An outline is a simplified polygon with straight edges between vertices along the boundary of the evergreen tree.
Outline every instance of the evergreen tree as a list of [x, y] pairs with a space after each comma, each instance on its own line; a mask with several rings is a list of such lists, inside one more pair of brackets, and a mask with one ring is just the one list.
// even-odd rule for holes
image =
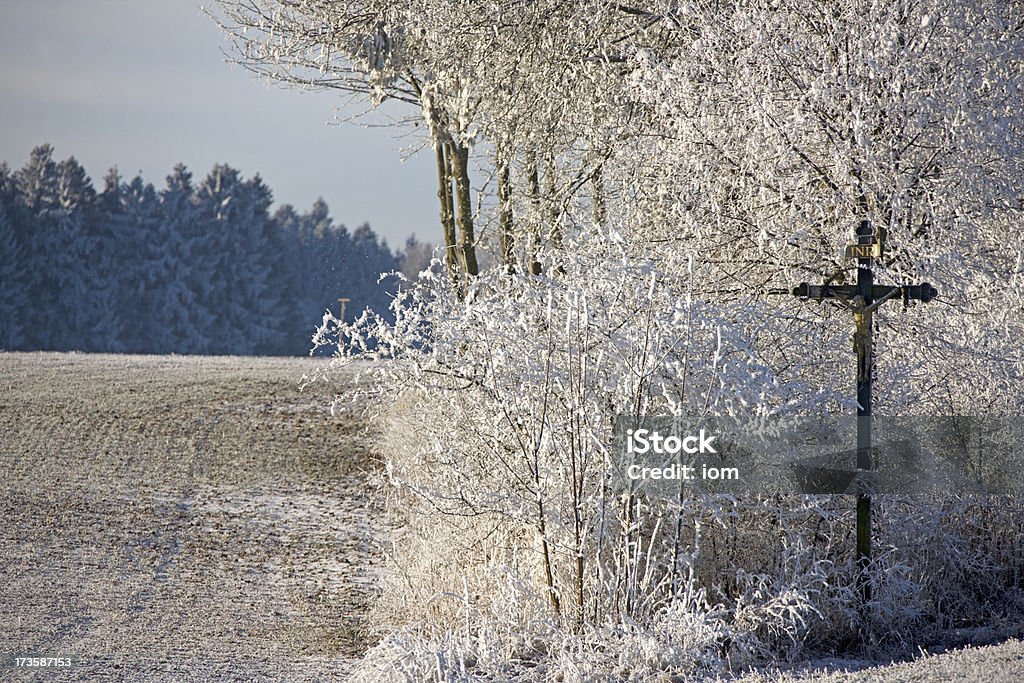
[[282, 295], [280, 317], [284, 328], [279, 352], [285, 354], [303, 354], [309, 351], [310, 345], [309, 340], [314, 331], [312, 321], [316, 319], [316, 311], [310, 307], [306, 291], [305, 279], [309, 270], [310, 254], [308, 246], [311, 235], [308, 225], [289, 203], [278, 208], [272, 218], [277, 236], [279, 268], [275, 276], [276, 288]]
[[13, 215], [15, 233], [24, 250], [26, 271], [23, 281], [28, 303], [23, 307], [24, 343], [28, 349], [55, 349], [54, 315], [58, 293], [55, 267], [51, 258], [51, 249], [58, 246], [52, 235], [59, 199], [56, 164], [53, 160], [52, 146], [44, 144], [33, 149], [26, 164], [13, 175], [16, 192], [16, 208]]
[[[56, 286], [56, 315], [53, 344], [56, 349], [93, 350], [105, 347], [95, 339], [101, 332], [100, 327], [107, 321], [101, 317], [114, 311], [114, 306], [107, 300], [109, 287], [99, 266], [104, 246], [91, 225], [96, 194], [84, 168], [71, 156], [57, 164], [58, 203], [52, 226], [44, 235], [45, 253], [49, 254], [53, 280]], [[117, 351], [118, 330], [114, 328], [103, 340], [116, 345], [106, 350]]]
[[206, 248], [206, 235], [195, 195], [191, 174], [183, 164], [177, 164], [166, 180], [166, 186], [159, 196], [159, 224], [157, 242], [161, 245], [162, 259], [160, 274], [162, 281], [154, 307], [157, 331], [154, 335], [152, 352], [205, 353], [212, 351], [210, 336], [215, 316], [200, 299], [212, 278], [214, 266], [212, 253]]
[[19, 349], [24, 344], [23, 309], [24, 296], [25, 251], [20, 244], [12, 224], [8, 219], [5, 206], [0, 203], [0, 349]]
[[265, 352], [276, 343], [275, 322], [271, 319], [279, 296], [270, 289], [273, 271], [271, 250], [273, 246], [271, 234], [273, 226], [268, 213], [272, 200], [271, 193], [258, 177], [243, 182], [237, 170], [225, 165], [216, 165], [198, 189], [199, 208], [208, 230], [208, 245], [215, 255], [215, 267], [206, 303], [216, 314], [213, 338], [216, 348], [235, 353]]
[[226, 165], [216, 165], [196, 190], [201, 229], [199, 242], [202, 249], [209, 254], [209, 278], [197, 293], [200, 304], [210, 312], [211, 318], [206, 337], [211, 352], [237, 351], [237, 341], [231, 327], [233, 320], [243, 317], [239, 312], [231, 309], [239, 304], [230, 295], [235, 280], [236, 254], [233, 228], [240, 210], [239, 201], [239, 186], [241, 182], [237, 171]]
[[92, 236], [97, 245], [93, 287], [96, 293], [92, 301], [92, 318], [97, 322], [92, 335], [99, 348], [108, 349], [118, 347], [127, 352], [150, 352], [157, 345], [154, 336], [159, 336], [154, 313], [161, 297], [158, 290], [163, 286], [159, 225], [160, 221], [158, 198], [155, 189], [138, 175], [126, 184], [121, 182], [116, 170], [112, 168], [105, 181], [105, 188], [99, 198], [97, 215]]
[[17, 190], [14, 177], [6, 163], [0, 161], [0, 348], [9, 349], [18, 349], [24, 345], [26, 304], [27, 252], [15, 227], [15, 220], [13, 216], [17, 206]]
[[363, 224], [352, 235], [352, 245], [351, 252], [344, 261], [347, 267], [346, 281], [355, 284], [353, 301], [358, 303], [354, 314], [366, 308], [370, 308], [385, 315], [389, 310], [391, 295], [397, 284], [396, 279], [389, 274], [399, 271], [401, 264], [401, 257], [393, 253], [383, 239], [379, 239], [368, 224]]
[[320, 320], [325, 312], [337, 306], [337, 298], [346, 295], [341, 286], [339, 269], [349, 240], [348, 232], [344, 225], [335, 226], [329, 214], [328, 206], [322, 199], [318, 199], [305, 217], [310, 236], [308, 251], [310, 286], [308, 290], [310, 305], [316, 314], [316, 323]]
[[401, 256], [400, 270], [403, 275], [410, 280], [414, 281], [419, 279], [419, 274], [431, 267], [435, 246], [430, 243], [420, 241], [413, 235], [408, 238]]
[[239, 233], [236, 242], [239, 248], [236, 264], [235, 291], [241, 305], [238, 309], [244, 317], [232, 321], [239, 337], [245, 340], [246, 352], [260, 354], [274, 353], [281, 346], [285, 331], [283, 317], [285, 294], [281, 289], [284, 278], [281, 270], [283, 266], [278, 260], [280, 240], [274, 223], [270, 217], [269, 210], [273, 200], [271, 191], [257, 175], [241, 184], [241, 210], [237, 226]]

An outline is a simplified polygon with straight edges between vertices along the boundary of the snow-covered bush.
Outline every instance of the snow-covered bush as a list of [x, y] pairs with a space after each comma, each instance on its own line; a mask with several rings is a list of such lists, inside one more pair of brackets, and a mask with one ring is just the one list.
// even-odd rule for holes
[[384, 451], [388, 483], [405, 526], [396, 538], [391, 582], [376, 612], [381, 623], [416, 624], [431, 633], [468, 619], [473, 633], [485, 623], [508, 632], [492, 642], [513, 643], [512, 633], [545, 641], [548, 630], [576, 633], [630, 624], [642, 630], [664, 619], [678, 620], [681, 600], [692, 607], [705, 604], [706, 580], [697, 570], [700, 526], [719, 522], [732, 507], [722, 503], [708, 519], [693, 516], [693, 503], [669, 505], [613, 491], [608, 478], [614, 420], [621, 415], [676, 414], [761, 414], [780, 409], [799, 410], [795, 397], [808, 395], [806, 388], [781, 384], [757, 357], [746, 334], [750, 319], [765, 315], [749, 305], [712, 306], [695, 298], [691, 287], [677, 288], [654, 267], [630, 254], [627, 244], [613, 235], [587, 237], [568, 247], [578, 258], [565, 263], [559, 278], [520, 277], [493, 270], [477, 278], [463, 300], [447, 283], [430, 273], [396, 299], [394, 326], [368, 315], [349, 327], [328, 319], [328, 330], [340, 334], [344, 356], [368, 352], [379, 360], [370, 371], [392, 399]]
[[[753, 303], [711, 304], [698, 298], [694, 278], [668, 277], [626, 241], [613, 234], [579, 236], [557, 277], [518, 276], [496, 269], [484, 272], [461, 297], [436, 267], [395, 297], [393, 324], [368, 313], [351, 325], [327, 317], [320, 342], [338, 344], [337, 365], [371, 357], [362, 367], [382, 428], [383, 488], [396, 521], [380, 598], [371, 617], [382, 639], [360, 668], [364, 680], [530, 680], [651, 679], [658, 674], [710, 672], [867, 645], [879, 653], [905, 653], [954, 625], [978, 624], [1016, 582], [1020, 543], [1007, 536], [1020, 511], [964, 501], [879, 498], [874, 602], [862, 606], [856, 584], [852, 504], [844, 497], [683, 496], [671, 502], [617, 492], [608, 480], [615, 418], [621, 415], [752, 415], [808, 413], [841, 400], [836, 387], [823, 389], [778, 376], [760, 359], [758, 331], [770, 314]], [[771, 338], [776, 352], [798, 354], [799, 341]], [[1006, 617], [1019, 616], [1020, 603], [1006, 606]]]

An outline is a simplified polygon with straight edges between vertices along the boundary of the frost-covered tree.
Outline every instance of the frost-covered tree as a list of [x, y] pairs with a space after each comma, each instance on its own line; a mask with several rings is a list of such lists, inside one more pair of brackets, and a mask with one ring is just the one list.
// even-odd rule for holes
[[48, 145], [42, 145], [33, 149], [27, 163], [14, 174], [14, 183], [17, 189], [17, 205], [21, 210], [14, 211], [15, 227], [25, 249], [28, 267], [24, 286], [33, 304], [25, 308], [26, 346], [30, 348], [54, 348], [55, 335], [49, 319], [58, 295], [52, 258], [56, 255], [49, 247], [54, 244], [53, 236], [55, 217], [59, 204], [56, 163], [53, 159], [53, 149]]
[[261, 348], [270, 342], [272, 336], [265, 313], [265, 297], [277, 296], [268, 289], [271, 272], [268, 231], [270, 198], [269, 192], [258, 178], [248, 181], [242, 179], [238, 171], [226, 165], [217, 165], [197, 188], [198, 206], [204, 230], [204, 248], [212, 258], [211, 279], [205, 292], [200, 298], [202, 305], [214, 315], [214, 324], [209, 333], [209, 339], [215, 348], [245, 350]]
[[96, 272], [106, 244], [92, 231], [96, 198], [96, 193], [85, 170], [74, 157], [57, 163], [59, 206], [54, 215], [54, 228], [47, 234], [46, 249], [50, 256], [52, 276], [57, 288], [56, 300], [58, 316], [55, 327], [60, 339], [59, 348], [90, 348], [95, 326], [102, 323], [92, 315], [91, 302], [102, 297], [103, 292], [95, 292]]
[[385, 240], [379, 238], [366, 223], [352, 232], [350, 245], [343, 256], [341, 264], [348, 282], [356, 284], [358, 288], [348, 290], [347, 294], [351, 293], [354, 305], [347, 309], [347, 316], [355, 317], [367, 308], [377, 311], [389, 311], [395, 283], [393, 278], [387, 275], [399, 269], [400, 259], [388, 246]]
[[301, 342], [301, 351], [309, 351], [310, 342], [326, 311], [338, 309], [338, 298], [351, 296], [353, 283], [342, 268], [346, 250], [352, 245], [347, 229], [343, 226], [334, 226], [327, 204], [319, 198], [306, 213], [299, 215], [290, 207], [282, 207], [275, 216], [290, 247], [291, 259], [292, 327], [296, 342]]
[[[857, 611], [843, 501], [682, 500], [666, 509], [601, 496], [599, 463], [611, 437], [600, 429], [621, 412], [745, 414], [853, 410], [849, 312], [795, 301], [787, 291], [799, 281], [842, 281], [853, 273], [841, 250], [863, 223], [885, 244], [876, 279], [885, 285], [929, 280], [941, 289], [940, 303], [905, 310], [893, 302], [880, 315], [879, 409], [898, 413], [1019, 412], [1021, 405], [1021, 236], [1008, 228], [1021, 217], [1023, 28], [1020, 3], [854, 2], [838, 6], [765, 0], [752, 2], [398, 3], [385, 18], [390, 54], [421, 80], [418, 100], [428, 130], [442, 120], [465, 141], [484, 178], [473, 218], [498, 255], [504, 273], [484, 273], [458, 297], [432, 281], [399, 300], [394, 326], [375, 321], [336, 328], [344, 355], [374, 349], [384, 358], [379, 389], [392, 390], [405, 443], [389, 443], [389, 478], [398, 488], [412, 552], [394, 556], [396, 581], [382, 601], [384, 623], [411, 621], [434, 639], [393, 638], [382, 661], [419, 653], [423, 676], [488, 658], [494, 672], [531, 649], [525, 644], [509, 653], [486, 647], [528, 630], [564, 649], [531, 654], [570, 675], [601, 675], [581, 652], [603, 638], [653, 638], [668, 659], [681, 641], [698, 666], [722, 667], [721, 652], [739, 660], [808, 643], [905, 638], [919, 627], [940, 628], [947, 599], [974, 613], [930, 578], [946, 565], [939, 555], [917, 558], [898, 530], [903, 523], [923, 534], [937, 518], [965, 524], [967, 507], [898, 502], [890, 510], [895, 521], [877, 532], [893, 542], [872, 617]], [[334, 43], [333, 23], [352, 8], [301, 2], [287, 4], [322, 29], [306, 34], [311, 83], [359, 63]], [[999, 577], [971, 576], [980, 604], [1011, 587], [1019, 562], [995, 549], [998, 530], [979, 543]], [[660, 660], [621, 664], [634, 650], [595, 646], [629, 672], [678, 670]], [[452, 200], [441, 181], [445, 253], [453, 254]], [[270, 10], [247, 46], [263, 45], [277, 15]], [[283, 52], [244, 52], [274, 72]], [[438, 607], [435, 596], [461, 596]], [[802, 526], [828, 530], [808, 536]]]
[[421, 241], [413, 234], [407, 240], [403, 251], [399, 269], [403, 276], [412, 281], [417, 280], [422, 272], [430, 268], [432, 264], [432, 260], [435, 249], [435, 244]]
[[155, 352], [204, 353], [211, 349], [207, 337], [213, 325], [214, 314], [205, 305], [201, 298], [213, 275], [213, 255], [206, 248], [204, 227], [195, 196], [191, 173], [179, 163], [166, 178], [166, 184], [159, 194], [159, 211], [160, 219], [157, 241], [160, 246], [162, 261], [159, 267], [163, 282], [155, 302], [153, 339]]
[[279, 347], [284, 330], [280, 312], [285, 304], [287, 293], [280, 289], [280, 269], [278, 258], [280, 251], [277, 226], [273, 222], [269, 214], [273, 199], [271, 190], [263, 182], [258, 174], [242, 185], [242, 199], [246, 212], [241, 218], [241, 231], [236, 237], [237, 258], [244, 271], [238, 279], [238, 295], [247, 303], [245, 316], [237, 321], [238, 329], [243, 329], [250, 345], [251, 353], [261, 354], [272, 353]]
[[[968, 409], [971, 399], [957, 405], [941, 399], [937, 372], [952, 378], [956, 365], [975, 355], [982, 337], [1001, 348], [989, 370], [1009, 399], [1004, 409], [1021, 405], [1012, 368], [1021, 366], [1012, 335], [999, 333], [1023, 244], [1003, 226], [1021, 211], [1020, 190], [1024, 169], [1022, 85], [1024, 46], [1019, 4], [982, 1], [951, 4], [924, 0], [919, 2], [859, 2], [811, 8], [798, 4], [766, 2], [712, 5], [681, 3], [675, 13], [686, 22], [661, 49], [638, 50], [631, 58], [630, 91], [649, 110], [646, 122], [653, 134], [643, 149], [650, 186], [637, 193], [632, 222], [640, 239], [700, 245], [713, 288], [748, 294], [805, 280], [847, 276], [856, 264], [843, 260], [842, 249], [862, 221], [868, 221], [885, 248], [876, 277], [886, 284], [928, 280], [939, 287], [944, 305], [890, 317], [899, 307], [882, 309], [883, 342], [896, 363], [886, 366], [883, 403], [892, 409], [923, 401], [939, 412]], [[849, 326], [846, 314], [825, 314], [830, 338]], [[963, 385], [965, 398], [976, 393]]]
[[263, 0], [256, 2], [218, 1], [219, 13], [214, 16], [231, 37], [238, 62], [258, 74], [300, 87], [334, 89], [349, 97], [378, 103], [388, 98], [411, 105], [410, 118], [426, 129], [437, 160], [441, 220], [449, 273], [458, 287], [462, 278], [479, 272], [473, 196], [470, 178], [470, 149], [474, 141], [472, 115], [476, 100], [471, 79], [434, 61], [435, 56], [451, 54], [430, 16], [440, 9], [446, 18], [460, 11], [458, 4], [442, 7], [416, 1], [395, 2], [373, 1], [354, 6], [306, 1], [290, 2]]
[[274, 287], [283, 297], [285, 304], [283, 314], [283, 326], [289, 331], [288, 340], [281, 349], [285, 352], [303, 353], [308, 351], [311, 328], [323, 315], [315, 306], [310, 307], [305, 295], [309, 287], [309, 281], [314, 253], [310, 247], [311, 233], [307, 223], [291, 204], [283, 204], [275, 211], [272, 218], [278, 232], [280, 277]]
[[164, 263], [158, 227], [160, 222], [158, 198], [154, 187], [137, 176], [125, 184], [114, 168], [107, 174], [104, 191], [99, 196], [96, 216], [93, 222], [92, 237], [97, 245], [92, 263], [93, 281], [90, 285], [90, 299], [84, 305], [89, 306], [97, 322], [92, 334], [92, 350], [109, 350], [119, 348], [129, 352], [147, 352], [157, 346], [158, 331], [154, 318], [158, 310], [159, 291], [163, 284], [161, 269]]
[[27, 304], [27, 284], [29, 280], [29, 265], [24, 237], [16, 229], [14, 215], [19, 209], [17, 189], [15, 180], [6, 162], [0, 162], [0, 241], [0, 280], [3, 290], [0, 294], [0, 347], [8, 349], [19, 349], [25, 342], [25, 325], [28, 317]]

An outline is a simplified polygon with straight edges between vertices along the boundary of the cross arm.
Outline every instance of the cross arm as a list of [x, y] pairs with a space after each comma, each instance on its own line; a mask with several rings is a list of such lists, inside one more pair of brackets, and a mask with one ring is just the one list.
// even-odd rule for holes
[[[892, 286], [876, 285], [871, 288], [872, 300], [877, 301], [886, 300], [900, 296], [906, 304], [911, 300], [918, 300], [926, 303], [934, 299], [938, 294], [937, 290], [929, 283], [925, 282], [918, 285]], [[826, 299], [833, 299], [852, 300], [858, 293], [857, 285], [811, 285], [805, 282], [792, 289], [792, 295], [805, 299], [811, 299], [820, 301]]]

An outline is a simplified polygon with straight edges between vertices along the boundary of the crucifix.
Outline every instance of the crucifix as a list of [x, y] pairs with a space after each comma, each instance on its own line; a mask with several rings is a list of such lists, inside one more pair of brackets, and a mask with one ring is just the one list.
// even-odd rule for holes
[[[928, 303], [938, 295], [937, 290], [926, 282], [916, 285], [892, 286], [875, 285], [872, 268], [874, 259], [881, 257], [883, 244], [877, 237], [870, 221], [864, 219], [856, 229], [857, 242], [847, 246], [846, 257], [857, 259], [857, 285], [832, 285], [831, 279], [820, 285], [800, 284], [792, 290], [791, 294], [805, 300], [834, 300], [853, 313], [855, 328], [853, 343], [857, 359], [856, 373], [858, 406], [857, 415], [857, 471], [869, 471], [873, 469], [871, 428], [873, 363], [874, 357], [872, 315], [885, 302], [900, 296], [905, 306], [912, 300]], [[856, 524], [856, 547], [858, 571], [858, 583], [864, 602], [870, 601], [872, 593], [868, 573], [871, 555], [871, 531], [872, 525], [870, 492], [860, 491], [857, 495]]]

